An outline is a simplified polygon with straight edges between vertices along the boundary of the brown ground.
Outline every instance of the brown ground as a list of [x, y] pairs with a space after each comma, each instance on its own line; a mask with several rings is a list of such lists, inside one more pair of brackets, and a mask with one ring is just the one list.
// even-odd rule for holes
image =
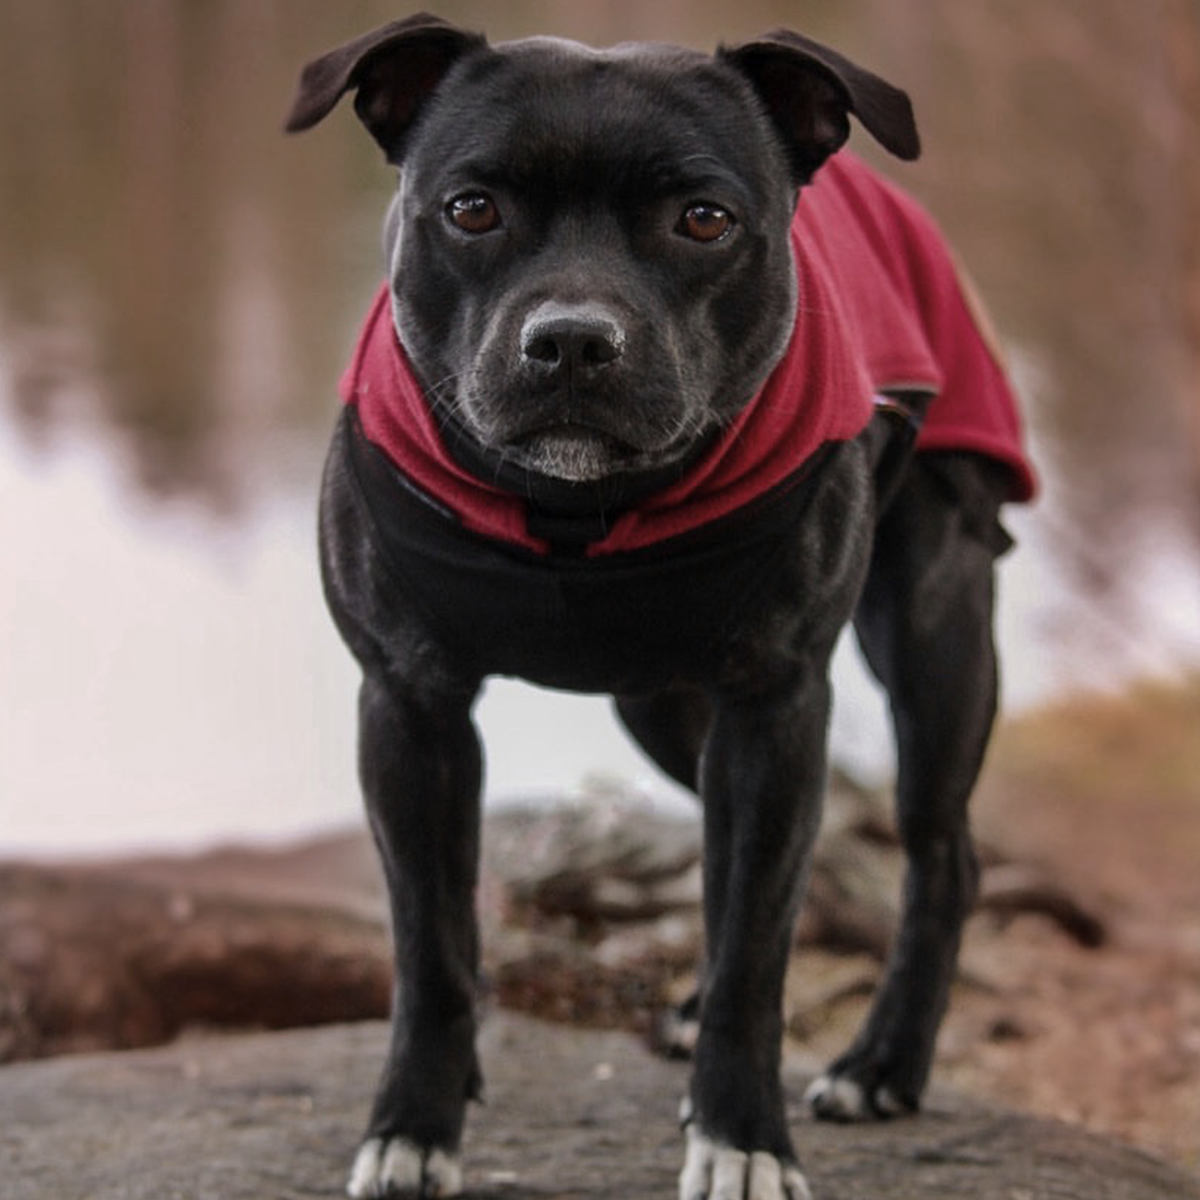
[[1099, 951], [1083, 950], [1039, 919], [1025, 917], [1004, 937], [1000, 961], [987, 952], [997, 935], [985, 916], [974, 919], [963, 962], [968, 978], [979, 963], [978, 984], [960, 987], [942, 1040], [941, 1079], [1040, 1114], [1061, 1117], [1168, 1154], [1193, 1169], [1200, 1168], [1200, 678], [1180, 689], [1144, 688], [1125, 699], [1079, 701], [1009, 726], [999, 738], [976, 810], [979, 833], [1003, 839], [1006, 850], [1046, 866], [1072, 893], [1093, 901], [1106, 918], [1111, 938]]

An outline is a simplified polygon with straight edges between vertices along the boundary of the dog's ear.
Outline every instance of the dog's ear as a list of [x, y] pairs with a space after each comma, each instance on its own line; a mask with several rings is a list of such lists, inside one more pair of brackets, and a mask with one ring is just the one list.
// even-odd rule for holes
[[797, 182], [805, 183], [825, 160], [845, 143], [849, 135], [849, 114], [853, 113], [867, 130], [890, 152], [907, 161], [919, 157], [920, 144], [910, 101], [906, 93], [826, 47], [791, 31], [775, 30], [749, 43], [731, 48], [721, 47], [717, 56], [743, 73], [753, 83], [791, 153]]
[[487, 45], [483, 35], [465, 32], [435, 16], [423, 13], [390, 24], [358, 38], [310, 62], [302, 71], [297, 93], [285, 126], [288, 133], [309, 129], [323, 119], [347, 91], [355, 90], [355, 111], [392, 162], [398, 164], [403, 155], [405, 137], [423, 102], [428, 98], [453, 63], [466, 52]]

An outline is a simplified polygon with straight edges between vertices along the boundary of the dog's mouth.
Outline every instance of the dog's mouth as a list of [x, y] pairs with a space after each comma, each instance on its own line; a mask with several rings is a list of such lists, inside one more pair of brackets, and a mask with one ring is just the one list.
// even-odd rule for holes
[[607, 431], [583, 423], [565, 422], [530, 431], [511, 441], [505, 447], [505, 456], [525, 469], [544, 475], [573, 482], [586, 482], [601, 479], [616, 473], [635, 469], [653, 464], [657, 456]]

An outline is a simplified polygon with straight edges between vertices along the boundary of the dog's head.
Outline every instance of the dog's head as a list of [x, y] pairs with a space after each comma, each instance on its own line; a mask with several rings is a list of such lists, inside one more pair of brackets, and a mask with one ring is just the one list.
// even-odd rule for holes
[[788, 231], [798, 189], [847, 138], [851, 113], [890, 151], [909, 159], [919, 152], [911, 108], [905, 94], [822, 46], [784, 30], [711, 56], [671, 46], [636, 44], [601, 52], [561, 40], [539, 39], [489, 46], [483, 38], [423, 14], [382, 28], [314, 61], [304, 71], [287, 128], [302, 130], [320, 121], [349, 90], [364, 124], [401, 174], [385, 229], [397, 331], [417, 375], [440, 414], [486, 451], [541, 475], [575, 481], [658, 468], [683, 459], [750, 401], [785, 349], [798, 303]]

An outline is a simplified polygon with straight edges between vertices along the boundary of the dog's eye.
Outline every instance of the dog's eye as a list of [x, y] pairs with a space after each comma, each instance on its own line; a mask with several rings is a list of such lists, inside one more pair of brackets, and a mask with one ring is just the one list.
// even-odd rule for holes
[[697, 242], [708, 243], [719, 241], [728, 236], [735, 223], [733, 215], [721, 206], [710, 203], [696, 203], [688, 206], [683, 213], [677, 227], [677, 232]]
[[500, 213], [493, 199], [484, 193], [466, 193], [451, 200], [446, 209], [450, 221], [462, 231], [475, 235], [485, 234], [497, 228], [500, 224]]

